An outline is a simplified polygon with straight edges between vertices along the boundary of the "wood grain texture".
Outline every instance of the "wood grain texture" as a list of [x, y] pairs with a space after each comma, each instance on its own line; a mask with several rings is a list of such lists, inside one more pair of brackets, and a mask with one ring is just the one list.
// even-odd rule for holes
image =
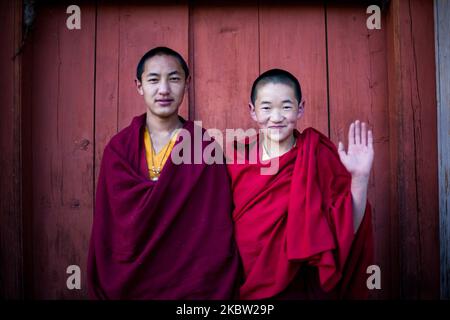
[[194, 120], [201, 120], [204, 128], [216, 128], [222, 130], [229, 128], [241, 128], [245, 129], [254, 127], [253, 122], [250, 118], [248, 105], [251, 86], [253, 81], [259, 75], [258, 24], [258, 9], [256, 0], [240, 5], [236, 2], [229, 3], [225, 1], [217, 2], [213, 5], [207, 5], [207, 2], [195, 2], [192, 11], [193, 43], [195, 88], [194, 107]]
[[[34, 84], [32, 79], [33, 69], [33, 34], [31, 33], [24, 42], [21, 56], [22, 84], [21, 90], [22, 94], [21, 126], [22, 138], [21, 144], [22, 164], [22, 210], [23, 248], [23, 263], [24, 267], [23, 276], [23, 287], [25, 300], [33, 298], [33, 238], [33, 165], [32, 161], [33, 157], [32, 130], [33, 99], [32, 96]], [[22, 76], [25, 72], [26, 76]]]
[[[93, 202], [93, 137], [95, 37], [95, 6], [86, 4], [80, 6], [82, 14], [81, 30], [69, 30], [66, 26], [66, 5], [41, 6], [36, 22], [34, 34], [33, 70], [32, 121], [33, 157], [32, 161], [33, 183], [33, 261], [34, 297], [40, 299], [78, 299], [86, 297], [86, 266]], [[68, 290], [66, 283], [68, 276], [66, 270], [69, 265], [78, 265], [81, 269], [81, 290]]]
[[[101, 161], [104, 149], [106, 145], [113, 135], [117, 133], [118, 123], [119, 80], [120, 79], [119, 68], [119, 45], [120, 41], [119, 22], [120, 14], [118, 5], [107, 1], [100, 1], [97, 8], [96, 48], [95, 91], [95, 107], [94, 105], [95, 123], [94, 129], [95, 139], [94, 168], [95, 172], [94, 179], [94, 191], [96, 190]], [[127, 85], [133, 87], [133, 82]]]
[[22, 155], [21, 151], [22, 133], [21, 119], [22, 115], [21, 90], [21, 55], [16, 55], [22, 42], [21, 2], [0, 1], [0, 70], [2, 70], [0, 74], [0, 117], [1, 121], [0, 130], [0, 148], [1, 152], [0, 163], [2, 173], [0, 184], [0, 297], [5, 298], [19, 299], [24, 297], [24, 291], [23, 240], [23, 226], [22, 222], [23, 216], [22, 203]]
[[387, 81], [386, 50], [385, 46], [386, 34], [383, 19], [381, 30], [368, 30], [366, 26], [367, 15], [364, 7], [352, 5], [330, 4], [326, 8], [329, 78], [329, 99], [330, 137], [336, 145], [340, 140], [348, 147], [348, 130], [350, 123], [358, 119], [367, 123], [374, 133], [375, 160], [370, 179], [368, 199], [371, 203], [373, 208], [372, 212], [375, 241], [375, 264], [379, 265], [382, 272], [381, 284], [382, 290], [373, 291], [374, 297], [388, 298], [391, 291], [391, 286], [395, 286], [396, 280], [391, 274], [392, 269], [390, 252], [396, 235], [388, 232], [390, 219], [389, 200], [389, 134], [388, 121], [389, 117], [387, 101]]
[[398, 259], [398, 280], [400, 284], [398, 295], [403, 298], [439, 298], [439, 230], [437, 168], [437, 141], [435, 67], [433, 8], [433, 2], [415, 0], [403, 1], [393, 0], [387, 18], [388, 46], [389, 120], [391, 171], [391, 233], [397, 235], [398, 251], [394, 251], [392, 257]]
[[450, 2], [443, 0], [435, 0], [435, 23], [436, 59], [437, 75], [436, 82], [437, 86], [438, 124], [438, 140], [439, 192], [440, 232], [440, 271], [441, 299], [450, 299], [450, 187], [449, 183], [450, 171], [450, 69]]

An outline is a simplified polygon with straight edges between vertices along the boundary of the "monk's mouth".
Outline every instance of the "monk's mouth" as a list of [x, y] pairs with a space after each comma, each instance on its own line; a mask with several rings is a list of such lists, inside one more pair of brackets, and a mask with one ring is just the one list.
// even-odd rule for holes
[[156, 102], [162, 106], [168, 106], [175, 100], [169, 99], [165, 99], [167, 100], [157, 100]]

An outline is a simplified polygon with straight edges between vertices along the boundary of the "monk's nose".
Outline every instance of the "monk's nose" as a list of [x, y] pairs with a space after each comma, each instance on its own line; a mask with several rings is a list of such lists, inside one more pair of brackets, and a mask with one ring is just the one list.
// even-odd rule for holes
[[270, 120], [275, 123], [281, 122], [283, 119], [282, 115], [277, 111], [274, 111], [271, 115]]
[[159, 93], [163, 95], [166, 95], [170, 93], [170, 89], [169, 85], [167, 81], [161, 81], [161, 83], [159, 89]]

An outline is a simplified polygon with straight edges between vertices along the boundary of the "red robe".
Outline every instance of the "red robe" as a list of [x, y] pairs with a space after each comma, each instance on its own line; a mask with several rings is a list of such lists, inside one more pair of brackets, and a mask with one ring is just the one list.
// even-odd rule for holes
[[[146, 118], [145, 114], [135, 118], [131, 124], [111, 139], [104, 152], [99, 176], [93, 225], [88, 260], [88, 289], [91, 298], [100, 299], [228, 299], [234, 297], [239, 267], [239, 257], [234, 241], [231, 214], [232, 201], [228, 176], [225, 165], [187, 164], [176, 165], [168, 159], [157, 182], [149, 180], [143, 137]], [[184, 128], [193, 136], [194, 124], [190, 121], [184, 121]], [[183, 139], [178, 137], [176, 144], [183, 143]], [[205, 141], [203, 148], [210, 143]]]
[[[367, 203], [365, 215], [356, 235], [354, 234], [350, 175], [340, 161], [336, 148], [328, 138], [313, 128], [307, 128], [301, 134], [295, 130], [296, 146], [279, 158], [279, 172], [274, 175], [261, 175], [261, 167], [270, 165], [259, 161], [255, 164], [229, 164], [228, 168], [232, 179], [232, 188], [234, 203], [233, 219], [235, 224], [235, 236], [243, 264], [244, 276], [240, 289], [240, 299], [260, 299], [269, 298], [292, 299], [367, 298], [368, 294], [366, 269], [372, 263], [373, 247], [370, 204]], [[255, 147], [260, 155], [259, 147], [256, 141], [246, 141], [247, 151]]]

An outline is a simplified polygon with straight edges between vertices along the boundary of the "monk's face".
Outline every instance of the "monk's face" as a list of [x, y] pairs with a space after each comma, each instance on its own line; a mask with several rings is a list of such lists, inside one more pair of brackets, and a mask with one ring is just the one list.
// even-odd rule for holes
[[165, 55], [157, 55], [147, 60], [141, 77], [141, 81], [136, 80], [137, 91], [143, 96], [148, 109], [151, 113], [159, 117], [164, 118], [170, 117], [178, 114], [178, 110], [183, 100], [184, 94], [187, 89], [189, 79], [185, 79], [185, 73], [177, 59], [171, 56]]
[[282, 143], [291, 137], [296, 126], [296, 121], [302, 117], [304, 110], [304, 99], [299, 103], [295, 95], [294, 89], [289, 85], [278, 83], [267, 83], [258, 88], [255, 103], [254, 105], [250, 103], [250, 110], [252, 118], [256, 121], [260, 129], [262, 129], [267, 138], [278, 143]]

